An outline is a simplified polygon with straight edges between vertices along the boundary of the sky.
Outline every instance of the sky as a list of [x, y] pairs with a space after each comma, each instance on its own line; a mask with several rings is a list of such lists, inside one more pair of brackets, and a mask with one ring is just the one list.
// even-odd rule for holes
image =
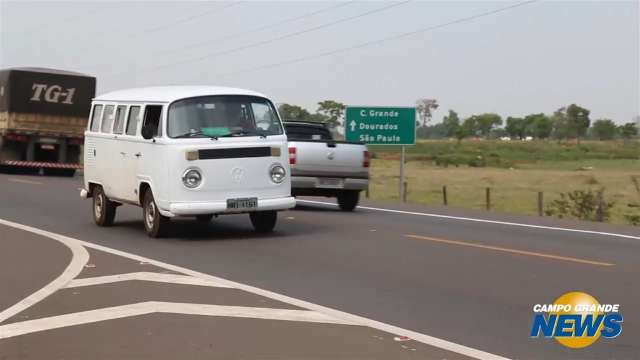
[[252, 89], [266, 94], [277, 103], [298, 104], [314, 112], [319, 101], [332, 99], [351, 105], [412, 106], [418, 98], [436, 98], [440, 105], [432, 121], [438, 123], [450, 108], [464, 117], [485, 112], [496, 112], [504, 118], [542, 112], [550, 114], [561, 106], [576, 103], [591, 110], [591, 119], [609, 118], [619, 123], [629, 122], [640, 113], [640, 1], [536, 1], [494, 13], [489, 12], [521, 3], [506, 1], [381, 1], [321, 2], [311, 1], [267, 2], [112, 1], [40, 2], [0, 0], [0, 68], [34, 66], [78, 71], [97, 77], [98, 94], [117, 89], [155, 85], [184, 84], [220, 85]]

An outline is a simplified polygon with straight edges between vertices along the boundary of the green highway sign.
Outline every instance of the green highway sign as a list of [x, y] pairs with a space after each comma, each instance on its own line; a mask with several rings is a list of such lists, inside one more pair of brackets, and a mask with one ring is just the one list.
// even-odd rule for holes
[[368, 144], [391, 145], [411, 145], [415, 144], [416, 113], [416, 109], [411, 107], [377, 107], [349, 106], [346, 108], [345, 129], [345, 137], [347, 141], [362, 142]]

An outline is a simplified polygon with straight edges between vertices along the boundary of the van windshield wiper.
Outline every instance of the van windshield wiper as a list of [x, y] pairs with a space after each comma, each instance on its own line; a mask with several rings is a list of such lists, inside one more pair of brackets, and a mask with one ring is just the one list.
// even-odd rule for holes
[[235, 129], [231, 131], [231, 133], [224, 135], [224, 137], [243, 136], [248, 136], [246, 135], [253, 136], [258, 136], [261, 138], [267, 138], [268, 134], [262, 131], [253, 130], [239, 129]]
[[192, 131], [175, 136], [172, 138], [188, 138], [198, 136], [202, 136], [210, 138], [214, 140], [218, 140], [218, 136], [213, 136], [205, 134], [202, 130], [197, 130], [199, 131]]

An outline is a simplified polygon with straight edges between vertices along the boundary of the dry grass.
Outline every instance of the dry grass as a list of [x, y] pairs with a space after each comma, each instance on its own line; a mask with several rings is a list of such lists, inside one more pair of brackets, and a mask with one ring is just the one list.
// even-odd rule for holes
[[[543, 190], [546, 204], [558, 197], [559, 193], [582, 189], [598, 189], [605, 187], [605, 199], [615, 201], [611, 219], [611, 223], [627, 223], [624, 214], [630, 211], [627, 204], [640, 202], [640, 195], [632, 180], [632, 176], [640, 176], [640, 160], [595, 160], [538, 162], [513, 169], [493, 168], [476, 168], [464, 166], [443, 168], [435, 166], [431, 160], [410, 159], [405, 168], [409, 202], [437, 205], [442, 205], [442, 186], [447, 185], [449, 206], [485, 209], [485, 187], [492, 188], [492, 204], [495, 211], [536, 215], [537, 211], [537, 192]], [[398, 188], [399, 176], [399, 161], [380, 156], [372, 161], [370, 193], [371, 198], [383, 200], [399, 200]], [[590, 170], [580, 170], [585, 168], [593, 168]]]

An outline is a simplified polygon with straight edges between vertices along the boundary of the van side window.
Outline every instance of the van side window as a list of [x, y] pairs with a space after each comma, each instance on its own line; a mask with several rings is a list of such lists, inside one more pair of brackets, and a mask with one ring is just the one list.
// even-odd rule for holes
[[111, 131], [111, 127], [113, 123], [114, 116], [114, 105], [107, 105], [104, 110], [102, 119], [101, 132], [106, 133], [110, 133]]
[[129, 112], [127, 125], [126, 132], [127, 135], [135, 136], [140, 118], [140, 113], [141, 107], [139, 106], [131, 106]]
[[143, 126], [148, 126], [155, 130], [153, 134], [156, 136], [161, 136], [162, 134], [160, 126], [160, 122], [162, 110], [162, 105], [148, 105], [145, 109], [145, 113]]
[[95, 132], [99, 131], [100, 127], [100, 118], [102, 114], [102, 111], [103, 105], [99, 105], [97, 103], [94, 107], [92, 115], [90, 130], [94, 132]]
[[113, 133], [116, 134], [121, 134], [123, 133], [124, 123], [126, 112], [126, 106], [122, 105], [121, 105], [116, 108], [116, 110], [114, 128]]

